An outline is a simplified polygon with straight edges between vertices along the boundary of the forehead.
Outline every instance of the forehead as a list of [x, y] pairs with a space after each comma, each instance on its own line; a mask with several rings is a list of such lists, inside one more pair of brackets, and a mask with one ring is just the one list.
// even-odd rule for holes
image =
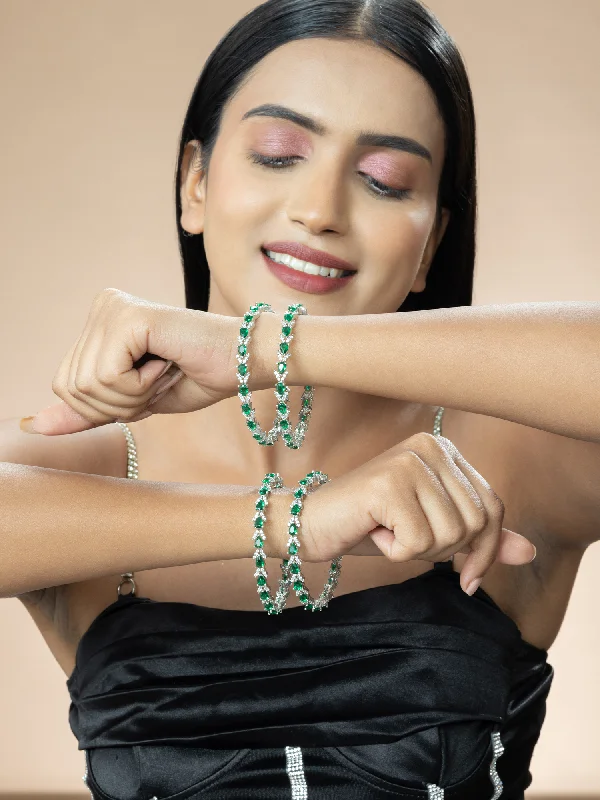
[[255, 66], [231, 101], [223, 116], [223, 127], [238, 126], [245, 111], [263, 103], [278, 103], [315, 117], [335, 136], [355, 138], [363, 130], [414, 137], [432, 152], [435, 164], [442, 164], [444, 149], [444, 128], [432, 90], [423, 77], [404, 61], [390, 52], [369, 42], [313, 38], [289, 42], [273, 50]]

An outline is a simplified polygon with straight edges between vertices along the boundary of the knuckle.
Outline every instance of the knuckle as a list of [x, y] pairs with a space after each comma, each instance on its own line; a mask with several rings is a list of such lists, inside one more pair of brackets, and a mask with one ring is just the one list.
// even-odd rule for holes
[[74, 390], [79, 393], [86, 395], [91, 393], [93, 388], [94, 382], [92, 376], [88, 375], [76, 375], [74, 381]]
[[490, 499], [491, 513], [502, 520], [505, 512], [505, 505], [501, 498], [491, 489], [490, 495]]
[[485, 507], [479, 504], [472, 504], [469, 508], [467, 513], [465, 522], [469, 535], [480, 533], [489, 525], [489, 516]]

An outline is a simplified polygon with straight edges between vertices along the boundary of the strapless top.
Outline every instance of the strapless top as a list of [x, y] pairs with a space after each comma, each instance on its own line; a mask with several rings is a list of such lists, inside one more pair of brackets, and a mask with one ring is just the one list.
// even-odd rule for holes
[[481, 587], [471, 598], [463, 592], [451, 562], [439, 562], [432, 569], [406, 581], [333, 597], [325, 611], [312, 614], [299, 605], [272, 616], [262, 611], [226, 610], [123, 594], [96, 617], [78, 644], [75, 668], [66, 685], [70, 695], [69, 724], [85, 757], [87, 786], [95, 800], [335, 800], [379, 800], [390, 796], [455, 800], [522, 800], [531, 782], [530, 762], [544, 719], [553, 673], [546, 651], [524, 641], [517, 626]]

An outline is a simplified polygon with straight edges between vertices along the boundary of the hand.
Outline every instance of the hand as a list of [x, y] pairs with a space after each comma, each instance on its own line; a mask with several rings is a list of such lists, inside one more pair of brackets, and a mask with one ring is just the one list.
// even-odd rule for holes
[[[77, 432], [119, 420], [129, 422], [142, 419], [154, 413], [179, 413], [198, 410], [237, 393], [235, 349], [240, 322], [238, 318], [153, 303], [109, 287], [94, 298], [84, 331], [64, 358], [53, 380], [53, 392], [64, 401], [44, 409], [35, 416], [32, 432], [54, 435]], [[154, 354], [158, 359], [149, 360], [147, 354]]]
[[461, 572], [461, 585], [465, 592], [473, 580], [482, 578], [495, 561], [516, 565], [528, 563], [535, 557], [535, 547], [524, 537], [503, 527], [504, 504], [485, 480], [462, 456], [453, 443], [445, 437], [421, 431], [348, 473], [332, 480], [305, 496], [301, 528], [303, 560], [315, 562], [327, 561], [342, 555], [378, 555], [378, 550], [394, 563], [414, 560], [437, 561], [448, 560], [455, 552], [468, 554]]

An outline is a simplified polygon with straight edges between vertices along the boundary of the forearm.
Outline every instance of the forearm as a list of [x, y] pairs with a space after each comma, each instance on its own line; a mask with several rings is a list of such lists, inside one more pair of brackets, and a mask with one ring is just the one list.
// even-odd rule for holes
[[[258, 487], [225, 485], [203, 485], [121, 479], [3, 462], [0, 467], [0, 597], [8, 597], [43, 588], [121, 573], [209, 561], [251, 557], [253, 552], [252, 524]], [[271, 492], [267, 516], [265, 551], [267, 556], [284, 557], [290, 492], [282, 489]]]
[[[288, 364], [288, 385], [310, 384], [460, 409], [508, 420], [575, 438], [600, 442], [600, 356], [600, 303], [560, 302], [460, 307], [417, 312], [342, 316], [297, 316]], [[256, 328], [257, 367], [250, 388], [271, 388], [280, 326], [279, 315], [262, 314]]]

